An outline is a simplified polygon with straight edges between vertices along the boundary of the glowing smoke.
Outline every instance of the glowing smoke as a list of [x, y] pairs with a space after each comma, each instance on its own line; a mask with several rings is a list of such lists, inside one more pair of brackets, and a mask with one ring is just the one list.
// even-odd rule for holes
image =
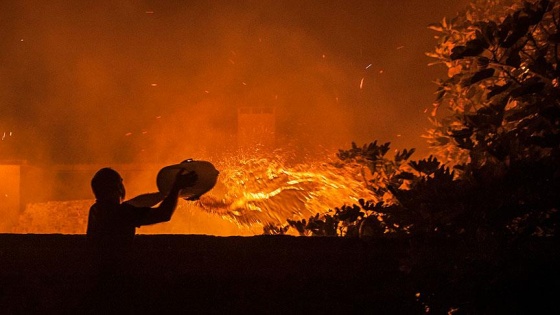
[[[426, 26], [461, 7], [466, 1], [433, 0], [429, 1], [264, 1], [258, 0], [236, 1], [64, 1], [0, 1], [0, 26], [4, 33], [0, 40], [0, 134], [9, 133], [0, 142], [0, 159], [25, 159], [33, 165], [70, 163], [103, 164], [139, 162], [175, 163], [189, 157], [216, 160], [236, 148], [236, 111], [239, 106], [275, 106], [277, 145], [297, 147], [299, 156], [316, 152], [315, 145], [331, 148], [347, 147], [352, 142], [391, 141], [394, 148], [415, 147], [421, 152], [425, 142], [419, 137], [427, 125], [423, 111], [433, 100], [433, 80], [442, 73], [425, 65], [430, 61], [423, 53], [433, 48], [432, 35]], [[277, 188], [258, 191], [244, 190], [247, 198], [253, 193], [273, 193]], [[262, 207], [256, 198], [244, 205]], [[282, 192], [301, 192], [297, 187]], [[49, 191], [38, 181], [39, 188]]]
[[10, 144], [2, 143], [1, 158], [21, 158], [41, 163], [65, 163], [101, 161], [176, 160], [185, 152], [191, 155], [199, 150], [218, 150], [235, 139], [235, 110], [238, 106], [271, 105], [277, 108], [279, 137], [307, 144], [312, 143], [337, 147], [374, 140], [391, 141], [398, 146], [422, 147], [420, 135], [426, 125], [422, 112], [432, 101], [434, 70], [426, 67], [428, 59], [422, 54], [433, 46], [426, 24], [436, 21], [460, 5], [449, 1], [418, 2], [414, 1], [284, 1], [280, 3], [273, 1], [121, 1], [71, 2], [61, 1], [7, 1], [0, 4], [0, 25], [5, 32], [0, 41], [0, 100], [2, 104], [1, 131], [15, 131], [15, 137]]

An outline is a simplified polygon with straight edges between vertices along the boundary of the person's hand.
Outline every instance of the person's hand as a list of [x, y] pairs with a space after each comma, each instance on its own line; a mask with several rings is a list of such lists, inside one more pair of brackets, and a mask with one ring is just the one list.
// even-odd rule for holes
[[192, 196], [185, 198], [184, 199], [188, 201], [197, 201], [201, 198], [200, 197], [199, 195], [192, 195]]
[[177, 175], [175, 182], [175, 184], [178, 188], [183, 189], [185, 188], [194, 186], [194, 185], [198, 179], [198, 175], [193, 171], [188, 172], [184, 169], [182, 169]]

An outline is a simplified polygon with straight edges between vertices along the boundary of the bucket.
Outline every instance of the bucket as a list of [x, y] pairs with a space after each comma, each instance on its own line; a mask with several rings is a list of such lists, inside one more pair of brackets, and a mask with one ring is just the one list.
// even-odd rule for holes
[[213, 164], [207, 161], [201, 161], [189, 159], [178, 164], [170, 165], [162, 168], [158, 173], [156, 181], [157, 187], [160, 192], [167, 195], [170, 190], [177, 175], [177, 173], [184, 169], [188, 172], [193, 171], [197, 174], [198, 178], [194, 185], [181, 190], [179, 196], [185, 199], [195, 199], [210, 191], [216, 184], [219, 172], [214, 166]]

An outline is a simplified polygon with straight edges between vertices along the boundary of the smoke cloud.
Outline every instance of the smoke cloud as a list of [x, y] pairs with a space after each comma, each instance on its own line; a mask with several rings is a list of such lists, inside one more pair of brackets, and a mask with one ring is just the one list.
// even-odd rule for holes
[[423, 110], [431, 104], [435, 87], [430, 81], [442, 75], [441, 70], [428, 68], [429, 59], [423, 55], [436, 44], [426, 25], [455, 12], [467, 2], [442, 0], [420, 1], [179, 1], [132, 0], [126, 1], [29, 1], [5, 1], [0, 4], [0, 25], [4, 34], [0, 40], [0, 137], [0, 159], [24, 159], [39, 163], [70, 163], [162, 161], [178, 162], [184, 158], [235, 147], [238, 108], [246, 106], [268, 106], [276, 108], [276, 142], [305, 146], [313, 143], [328, 147], [348, 147], [350, 142], [391, 141], [396, 148], [425, 146], [420, 136], [428, 126]]

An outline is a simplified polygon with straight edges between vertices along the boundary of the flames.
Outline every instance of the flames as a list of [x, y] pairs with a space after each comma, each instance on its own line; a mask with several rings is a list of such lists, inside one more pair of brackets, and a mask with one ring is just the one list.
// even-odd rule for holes
[[[362, 180], [359, 168], [351, 165], [338, 165], [328, 159], [308, 159], [304, 162], [294, 162], [284, 155], [275, 153], [270, 155], [256, 154], [250, 155], [238, 154], [213, 162], [221, 172], [216, 187], [197, 201], [181, 201], [171, 221], [166, 223], [138, 228], [139, 234], [206, 234], [226, 236], [231, 235], [249, 235], [262, 234], [263, 226], [267, 224], [286, 224], [287, 219], [302, 219], [343, 205], [356, 203], [359, 198], [370, 198], [371, 194]], [[88, 210], [94, 200], [77, 200], [28, 204], [18, 221], [12, 232], [17, 233], [45, 233], [84, 234], [86, 229]]]

